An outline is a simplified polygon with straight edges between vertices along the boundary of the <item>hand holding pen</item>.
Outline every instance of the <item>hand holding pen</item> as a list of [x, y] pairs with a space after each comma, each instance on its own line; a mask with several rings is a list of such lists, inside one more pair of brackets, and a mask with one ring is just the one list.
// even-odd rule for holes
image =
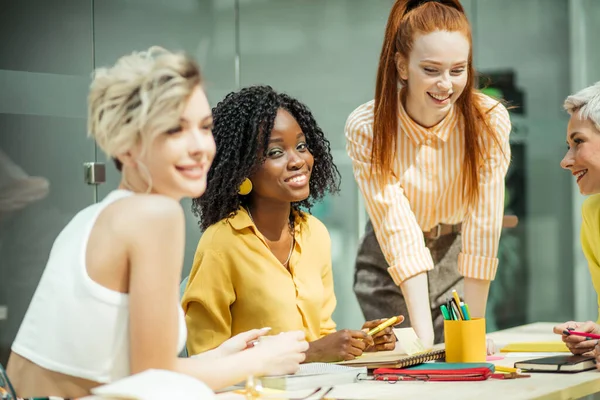
[[393, 332], [393, 327], [400, 324], [404, 321], [404, 317], [402, 315], [398, 316], [395, 316], [388, 319], [379, 319], [365, 322], [362, 328], [363, 331], [368, 330], [367, 334], [373, 338], [374, 344], [364, 351], [374, 351], [391, 350], [395, 349], [396, 337]]
[[306, 362], [333, 362], [351, 360], [362, 355], [367, 348], [373, 346], [374, 342], [373, 338], [364, 331], [360, 330], [354, 330], [344, 329], [326, 335], [321, 338], [311, 342], [308, 350], [306, 353]]
[[328, 362], [346, 360], [351, 360], [362, 355], [363, 351], [393, 350], [395, 347], [396, 338], [392, 330], [392, 326], [399, 324], [404, 320], [403, 316], [396, 316], [391, 318], [369, 321], [364, 324], [361, 330], [350, 330], [346, 329], [331, 333], [321, 338], [310, 343], [310, 346], [307, 352], [306, 362]]
[[600, 335], [600, 326], [593, 322], [589, 321], [584, 323], [572, 321], [569, 321], [565, 323], [555, 326], [553, 330], [555, 334], [560, 334], [562, 340], [573, 354], [578, 355], [588, 353], [594, 350], [594, 348], [598, 342], [596, 335]]

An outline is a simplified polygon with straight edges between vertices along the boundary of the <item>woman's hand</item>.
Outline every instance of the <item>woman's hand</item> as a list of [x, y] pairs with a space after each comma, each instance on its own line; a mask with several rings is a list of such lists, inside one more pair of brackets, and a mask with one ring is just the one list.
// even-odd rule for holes
[[564, 330], [574, 330], [589, 333], [600, 334], [600, 326], [590, 320], [584, 323], [572, 321], [568, 321], [568, 322], [555, 326], [553, 330], [555, 334], [560, 334], [563, 341], [571, 352], [576, 355], [580, 355], [594, 351], [594, 349], [598, 342], [598, 340], [592, 340], [585, 337], [572, 335], [565, 335]]
[[594, 353], [596, 360], [596, 365], [598, 370], [600, 370], [600, 343], [598, 340], [594, 350], [593, 354]]
[[219, 346], [215, 349], [216, 355], [221, 357], [231, 355], [241, 351], [245, 350], [254, 346], [253, 342], [270, 331], [271, 328], [267, 328], [255, 329], [241, 333], [231, 338], [224, 342]]
[[[391, 326], [386, 328], [378, 333], [372, 336], [375, 345], [369, 347], [364, 350], [368, 352], [373, 351], [394, 350], [397, 339], [393, 331], [393, 327]], [[365, 322], [362, 328], [363, 331], [367, 332], [372, 329], [376, 327], [388, 319], [379, 319]], [[398, 316], [398, 322], [394, 325], [398, 325], [404, 321], [404, 316]]]
[[486, 338], [486, 343], [487, 355], [492, 355], [496, 353], [496, 348], [495, 344], [493, 340], [489, 338]]
[[347, 360], [351, 360], [361, 355], [367, 347], [375, 345], [373, 339], [365, 331], [355, 330], [349, 330], [345, 329], [330, 334], [318, 340], [311, 342], [308, 350], [306, 354], [306, 362], [329, 362]]
[[293, 374], [297, 372], [300, 364], [305, 360], [305, 352], [308, 350], [309, 346], [305, 339], [305, 334], [301, 331], [291, 331], [268, 337], [268, 340], [262, 341], [257, 345], [248, 351], [255, 353], [254, 358], [258, 366], [257, 375], [280, 375]]

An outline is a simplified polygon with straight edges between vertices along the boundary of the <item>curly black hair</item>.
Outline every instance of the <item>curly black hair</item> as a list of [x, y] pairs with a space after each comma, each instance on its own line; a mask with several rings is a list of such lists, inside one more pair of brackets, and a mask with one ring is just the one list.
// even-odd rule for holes
[[289, 220], [293, 223], [294, 215], [300, 215], [301, 209], [309, 211], [314, 202], [320, 200], [328, 193], [335, 193], [339, 191], [340, 174], [333, 161], [330, 149], [330, 144], [308, 108], [297, 100], [285, 94], [276, 92], [269, 86], [251, 86], [229, 94], [212, 109], [214, 124], [213, 133], [216, 144], [216, 154], [207, 176], [207, 189], [202, 196], [193, 200], [192, 211], [199, 219], [199, 225], [202, 230], [223, 219], [234, 215], [241, 206], [246, 206], [250, 197], [237, 194], [241, 183], [249, 176], [265, 161], [269, 139], [278, 110], [283, 109], [289, 112], [296, 120], [305, 136], [308, 148], [315, 160], [310, 179], [310, 196], [304, 200], [292, 203], [292, 210]]

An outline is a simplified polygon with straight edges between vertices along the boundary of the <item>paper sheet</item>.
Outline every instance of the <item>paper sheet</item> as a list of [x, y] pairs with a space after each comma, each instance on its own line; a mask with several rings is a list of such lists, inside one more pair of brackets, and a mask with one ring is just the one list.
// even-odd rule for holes
[[316, 375], [337, 373], [351, 371], [359, 372], [360, 368], [353, 367], [349, 367], [335, 364], [315, 362], [311, 363], [301, 364], [299, 371], [292, 376], [303, 376]]
[[189, 376], [169, 371], [161, 370], [148, 370], [141, 373], [133, 375], [109, 384], [97, 387], [91, 390], [92, 394], [101, 399], [155, 400], [162, 400], [166, 399], [173, 400], [205, 400], [216, 399], [214, 392], [200, 381]]
[[412, 355], [418, 353], [424, 352], [426, 350], [424, 346], [420, 340], [417, 336], [413, 328], [410, 327], [406, 328], [394, 328], [393, 331], [396, 336], [397, 340], [396, 347], [394, 351], [400, 354]]

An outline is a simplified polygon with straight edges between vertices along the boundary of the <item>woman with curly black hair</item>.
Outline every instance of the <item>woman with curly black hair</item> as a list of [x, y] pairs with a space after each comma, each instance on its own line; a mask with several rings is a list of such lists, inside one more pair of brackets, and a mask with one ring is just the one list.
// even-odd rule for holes
[[203, 197], [194, 200], [192, 210], [200, 219], [200, 225], [203, 230], [236, 212], [242, 206], [246, 206], [253, 196], [247, 194], [238, 196], [239, 186], [269, 157], [264, 151], [268, 147], [270, 135], [263, 134], [272, 130], [279, 109], [285, 110], [293, 116], [306, 138], [306, 142], [310, 145], [310, 154], [320, 162], [316, 164], [310, 174], [310, 195], [302, 196], [291, 204], [290, 217], [290, 224], [293, 224], [292, 216], [303, 208], [309, 211], [314, 201], [322, 200], [326, 193], [337, 193], [339, 189], [339, 174], [331, 156], [329, 143], [307, 107], [298, 101], [284, 94], [276, 93], [270, 86], [253, 86], [231, 93], [212, 110], [215, 114], [215, 129], [219, 135], [217, 139], [221, 145], [218, 149], [216, 157], [208, 176], [211, 186]]
[[[334, 361], [356, 357], [369, 347], [374, 350], [394, 348], [395, 338], [390, 328], [373, 337], [360, 330], [335, 331], [336, 326], [331, 317], [336, 305], [332, 277], [330, 239], [327, 229], [318, 219], [308, 213], [312, 205], [327, 194], [338, 192], [340, 176], [331, 156], [329, 143], [306, 106], [287, 95], [278, 93], [268, 86], [252, 86], [230, 94], [213, 109], [214, 126], [213, 133], [217, 147], [216, 155], [208, 176], [207, 190], [203, 196], [194, 200], [193, 211], [200, 219], [200, 227], [206, 230], [199, 243], [183, 301], [188, 329], [188, 352], [195, 354], [213, 348], [237, 333], [256, 327], [270, 327], [272, 334], [298, 329], [304, 330], [310, 345], [305, 361]], [[382, 321], [366, 322], [363, 328], [372, 328]]]

